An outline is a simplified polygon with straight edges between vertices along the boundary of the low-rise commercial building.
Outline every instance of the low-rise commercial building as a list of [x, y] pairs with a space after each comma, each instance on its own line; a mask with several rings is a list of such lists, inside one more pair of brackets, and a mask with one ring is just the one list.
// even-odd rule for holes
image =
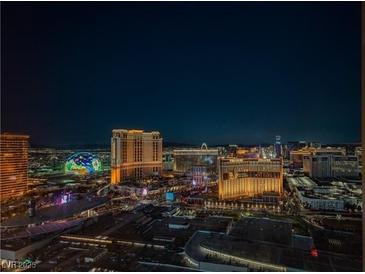
[[291, 190], [295, 192], [303, 206], [312, 210], [335, 211], [343, 211], [353, 207], [361, 207], [361, 197], [362, 195], [361, 186], [351, 183], [335, 182], [322, 186], [317, 185], [314, 181], [307, 177], [291, 177], [287, 176], [286, 179]]
[[354, 260], [335, 254], [327, 254], [316, 251], [312, 253], [310, 250], [297, 248], [298, 243], [298, 239], [295, 240], [295, 246], [272, 243], [253, 240], [242, 239], [221, 233], [216, 233], [208, 231], [197, 231], [189, 240], [185, 246], [185, 257], [188, 263], [193, 267], [202, 271], [211, 271], [211, 265], [214, 264], [220, 265], [216, 269], [224, 269], [220, 266], [226, 266], [226, 271], [278, 271], [282, 272], [289, 271], [360, 271], [361, 267], [361, 260]]
[[324, 195], [299, 190], [298, 192], [298, 196], [300, 200], [304, 206], [314, 210], [335, 211], [343, 211], [344, 209], [344, 204], [345, 206], [344, 200]]

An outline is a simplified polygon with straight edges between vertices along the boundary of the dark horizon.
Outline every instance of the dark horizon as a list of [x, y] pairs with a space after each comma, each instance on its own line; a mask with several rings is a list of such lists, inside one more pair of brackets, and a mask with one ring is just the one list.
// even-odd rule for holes
[[[110, 150], [110, 144], [104, 143], [106, 144], [72, 144], [52, 145], [54, 146], [35, 144], [30, 141], [30, 148], [35, 149], [49, 148], [50, 149], [60, 149], [81, 150], [79, 151], [86, 150], [101, 149]], [[201, 147], [202, 143], [197, 144], [187, 143], [183, 143], [163, 142], [163, 148], [173, 148], [171, 147], [180, 148], [185, 148], [192, 147], [197, 148]], [[321, 143], [322, 147], [326, 147], [328, 146], [332, 147], [347, 146], [361, 146], [361, 143], [343, 143], [339, 144], [333, 143]], [[244, 144], [236, 144], [237, 146], [242, 147], [259, 147], [257, 146], [265, 147], [272, 146], [272, 143]], [[226, 147], [233, 144], [224, 143], [220, 144], [207, 144], [208, 148], [219, 147]], [[283, 143], [283, 145], [287, 145], [287, 143]], [[310, 143], [308, 141], [308, 146]]]
[[354, 2], [316, 3], [189, 3], [143, 3], [20, 3], [2, 2], [2, 71], [1, 116], [2, 132], [12, 132], [30, 135], [31, 143], [47, 146], [109, 144], [112, 128], [137, 128], [160, 131], [165, 142], [196, 144], [247, 144], [274, 143], [276, 135], [281, 135], [283, 142], [302, 140], [326, 143], [359, 143], [361, 139], [361, 23], [361, 3]]

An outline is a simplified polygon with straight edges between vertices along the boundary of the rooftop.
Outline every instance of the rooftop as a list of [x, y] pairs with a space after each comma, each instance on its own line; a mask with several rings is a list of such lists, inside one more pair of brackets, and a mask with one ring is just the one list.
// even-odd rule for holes
[[321, 271], [361, 271], [361, 261], [350, 259], [343, 256], [331, 255], [324, 253], [320, 251], [318, 257], [311, 256], [310, 252], [297, 249], [270, 244], [257, 242], [249, 240], [244, 240], [222, 234], [214, 233], [206, 233], [198, 231], [194, 235], [189, 241], [186, 247], [186, 253], [191, 257], [198, 261], [207, 261], [210, 259], [202, 250], [206, 249], [225, 256], [215, 256], [213, 260], [220, 260], [229, 265], [234, 259], [229, 260], [225, 259], [227, 255], [249, 260], [258, 266], [273, 269], [284, 271], [282, 269], [291, 268], [287, 270]]
[[9, 227], [26, 226], [30, 224], [37, 224], [53, 220], [58, 220], [70, 217], [74, 215], [101, 205], [110, 200], [106, 197], [95, 197], [88, 199], [74, 200], [64, 204], [49, 207], [40, 209], [36, 211], [36, 215], [34, 217], [30, 217], [26, 214], [18, 216], [13, 217], [6, 220], [1, 223], [1, 227]]

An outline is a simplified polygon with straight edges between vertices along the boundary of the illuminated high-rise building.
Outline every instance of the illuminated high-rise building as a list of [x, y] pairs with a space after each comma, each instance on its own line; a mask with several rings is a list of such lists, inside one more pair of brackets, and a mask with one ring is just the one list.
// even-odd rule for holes
[[159, 132], [155, 131], [149, 132], [145, 132], [141, 130], [114, 129], [112, 132], [111, 145], [111, 183], [114, 184], [128, 180], [135, 181], [141, 181], [147, 177], [160, 174], [162, 169], [163, 162], [162, 161], [162, 139]]
[[28, 177], [28, 158], [29, 140], [29, 136], [24, 135], [6, 134], [1, 134], [0, 141], [0, 199], [1, 201], [10, 197], [18, 196], [23, 194], [27, 191]]
[[239, 158], [218, 158], [219, 190], [219, 199], [239, 199], [263, 194], [266, 192], [275, 192], [281, 195], [283, 191], [283, 164], [282, 159]]
[[278, 158], [282, 156], [282, 151], [281, 140], [281, 136], [279, 135], [277, 135], [275, 139], [275, 156]]

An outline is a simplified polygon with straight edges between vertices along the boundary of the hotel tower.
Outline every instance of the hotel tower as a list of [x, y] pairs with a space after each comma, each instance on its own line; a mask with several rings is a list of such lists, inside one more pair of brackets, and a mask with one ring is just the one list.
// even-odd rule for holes
[[0, 134], [0, 200], [2, 201], [10, 197], [18, 196], [23, 194], [27, 191], [28, 175], [28, 158], [29, 136], [24, 135], [20, 135], [8, 134]]
[[112, 132], [111, 145], [111, 183], [114, 184], [129, 180], [134, 181], [141, 181], [147, 177], [160, 174], [162, 169], [162, 139], [159, 132], [155, 131], [149, 132], [145, 132], [141, 130], [114, 129]]
[[280, 194], [283, 192], [283, 166], [282, 159], [271, 159], [249, 158], [218, 158], [218, 168], [219, 180], [218, 184], [219, 188], [219, 199], [238, 199], [263, 194], [266, 192], [274, 192]]

